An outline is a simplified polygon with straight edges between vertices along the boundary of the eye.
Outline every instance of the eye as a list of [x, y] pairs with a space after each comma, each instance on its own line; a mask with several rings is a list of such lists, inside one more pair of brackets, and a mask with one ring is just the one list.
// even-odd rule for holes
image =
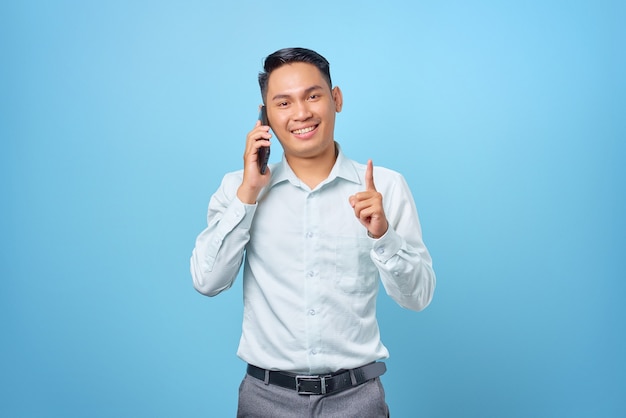
[[279, 107], [286, 107], [288, 104], [289, 103], [285, 101], [283, 102], [278, 102], [277, 105]]
[[319, 98], [319, 94], [312, 94], [309, 96], [309, 100], [315, 100]]

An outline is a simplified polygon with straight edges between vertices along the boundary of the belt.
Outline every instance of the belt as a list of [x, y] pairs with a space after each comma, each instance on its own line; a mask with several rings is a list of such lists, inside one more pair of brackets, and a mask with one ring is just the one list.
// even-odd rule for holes
[[272, 371], [260, 368], [249, 364], [247, 368], [247, 373], [251, 376], [260, 380], [264, 381], [265, 384], [272, 384], [285, 388], [294, 390], [303, 395], [321, 395], [339, 391], [352, 387], [354, 387], [380, 376], [385, 373], [386, 367], [385, 363], [379, 362], [374, 362], [361, 367], [349, 370], [343, 370], [332, 374], [322, 375], [300, 375], [278, 371]]

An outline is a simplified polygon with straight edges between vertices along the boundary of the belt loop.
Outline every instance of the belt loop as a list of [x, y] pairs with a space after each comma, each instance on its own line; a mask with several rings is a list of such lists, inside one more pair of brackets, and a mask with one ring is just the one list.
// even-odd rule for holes
[[270, 371], [267, 369], [264, 370], [265, 374], [264, 383], [265, 385], [269, 385], [270, 375]]
[[350, 377], [352, 386], [357, 386], [357, 382], [355, 374], [353, 369], [350, 369], [349, 372]]

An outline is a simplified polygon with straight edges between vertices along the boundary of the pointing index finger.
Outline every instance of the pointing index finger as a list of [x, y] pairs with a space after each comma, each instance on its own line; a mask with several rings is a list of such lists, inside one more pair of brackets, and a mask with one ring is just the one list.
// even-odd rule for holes
[[368, 161], [365, 176], [365, 180], [366, 190], [371, 190], [376, 191], [376, 188], [374, 183], [373, 172], [373, 163], [371, 159], [369, 160]]

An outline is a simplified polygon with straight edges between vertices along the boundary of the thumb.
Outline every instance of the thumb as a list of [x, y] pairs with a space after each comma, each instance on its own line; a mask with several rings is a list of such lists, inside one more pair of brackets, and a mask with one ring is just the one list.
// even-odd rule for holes
[[371, 190], [376, 191], [376, 188], [374, 183], [373, 172], [373, 164], [372, 159], [368, 160], [367, 166], [365, 174], [365, 180], [366, 190]]

